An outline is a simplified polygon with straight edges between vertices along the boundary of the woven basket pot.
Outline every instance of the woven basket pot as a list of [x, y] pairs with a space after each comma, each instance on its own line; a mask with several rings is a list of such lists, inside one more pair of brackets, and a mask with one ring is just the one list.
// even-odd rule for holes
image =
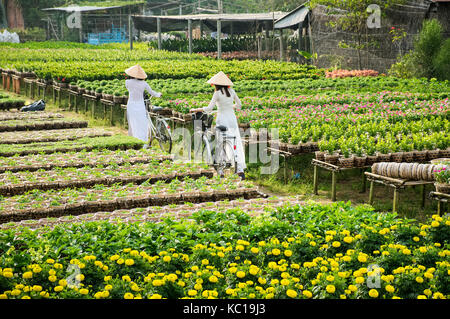
[[450, 194], [450, 184], [435, 183], [434, 186], [435, 184], [436, 191], [442, 193], [446, 194]]
[[419, 162], [425, 162], [427, 159], [427, 151], [415, 151], [414, 154], [414, 161]]
[[381, 162], [390, 162], [391, 160], [391, 156], [390, 152], [389, 154], [378, 153], [377, 155], [378, 157], [378, 161]]
[[378, 162], [379, 161], [379, 157], [376, 155], [368, 155], [366, 161], [366, 165], [373, 165], [373, 164]]
[[324, 161], [327, 163], [334, 165], [336, 165], [338, 161], [339, 157], [339, 155], [337, 154], [325, 154], [324, 157]]
[[355, 167], [363, 167], [365, 166], [367, 157], [366, 156], [360, 157], [356, 156], [354, 157]]
[[438, 149], [434, 150], [428, 150], [427, 153], [427, 160], [430, 160], [428, 161], [439, 158], [439, 156], [440, 150]]
[[391, 156], [392, 161], [399, 163], [401, 163], [403, 160], [403, 154], [405, 153], [401, 152], [395, 152], [397, 153], [392, 153]]
[[440, 150], [439, 153], [439, 157], [443, 158], [447, 158], [450, 157], [450, 148], [448, 148], [444, 150]]
[[344, 158], [345, 157], [340, 157], [338, 161], [338, 163], [339, 167], [346, 168], [350, 168], [354, 166], [354, 157]]
[[317, 151], [316, 150], [315, 155], [316, 160], [323, 161], [325, 160], [325, 152], [321, 151]]
[[403, 161], [410, 163], [414, 161], [415, 152], [413, 151], [409, 151], [411, 152], [404, 152], [403, 155]]

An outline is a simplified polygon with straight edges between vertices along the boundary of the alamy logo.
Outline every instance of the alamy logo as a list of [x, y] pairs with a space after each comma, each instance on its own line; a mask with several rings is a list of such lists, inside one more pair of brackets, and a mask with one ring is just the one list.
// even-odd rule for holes
[[370, 264], [367, 269], [368, 274], [366, 283], [368, 288], [373, 289], [377, 288], [381, 288], [381, 273], [380, 268], [378, 265], [374, 264]]
[[73, 10], [68, 10], [70, 11], [74, 11], [67, 17], [66, 21], [68, 28], [72, 29], [76, 29], [76, 28], [80, 29], [81, 27], [81, 14], [80, 7], [75, 5], [72, 5], [68, 7]]
[[375, 4], [372, 4], [367, 7], [367, 12], [372, 14], [368, 17], [367, 22], [367, 27], [370, 29], [381, 28], [381, 9], [379, 5]]

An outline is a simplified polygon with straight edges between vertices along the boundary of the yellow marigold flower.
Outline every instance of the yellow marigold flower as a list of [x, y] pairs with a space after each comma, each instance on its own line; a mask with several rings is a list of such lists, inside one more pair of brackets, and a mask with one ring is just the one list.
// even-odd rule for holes
[[195, 290], [189, 290], [188, 292], [188, 296], [194, 297], [193, 296], [197, 295], [197, 291]]
[[184, 287], [185, 286], [185, 282], [181, 280], [180, 279], [177, 283], [180, 287]]
[[335, 286], [333, 285], [327, 285], [326, 287], [326, 291], [331, 294], [335, 292]]
[[33, 272], [29, 271], [24, 273], [23, 273], [22, 277], [25, 279], [29, 279], [33, 277]]
[[305, 289], [302, 293], [306, 298], [310, 298], [312, 297], [312, 293], [310, 291], [306, 290]]
[[279, 249], [275, 248], [273, 249], [271, 250], [273, 251], [271, 251], [273, 255], [277, 256], [280, 255], [281, 251]]
[[327, 281], [332, 282], [334, 281], [335, 277], [332, 275], [328, 275], [326, 278]]
[[42, 291], [43, 287], [42, 289], [42, 286], [38, 285], [34, 285], [32, 288], [33, 291], [38, 292]]
[[217, 283], [218, 282], [218, 278], [215, 276], [213, 275], [209, 277], [209, 281], [212, 283]]
[[438, 227], [440, 224], [438, 221], [434, 220], [431, 224], [432, 227]]
[[152, 294], [152, 295], [147, 298], [149, 299], [162, 299], [162, 296], [158, 294]]
[[342, 244], [338, 241], [333, 241], [332, 246], [336, 248], [340, 247], [341, 245]]
[[415, 279], [417, 283], [423, 283], [423, 281], [424, 281], [422, 277], [416, 277]]
[[402, 253], [406, 255], [410, 255], [411, 253], [412, 252], [408, 249], [406, 248], [402, 250]]
[[267, 280], [265, 278], [259, 277], [258, 280], [258, 282], [262, 285], [266, 284]]
[[204, 259], [201, 261], [202, 265], [209, 265], [209, 260], [208, 259]]
[[291, 257], [293, 253], [292, 252], [291, 250], [286, 250], [285, 249], [284, 254], [286, 257]]
[[435, 276], [433, 274], [429, 272], [425, 272], [424, 274], [424, 278], [425, 276], [427, 279], [431, 279]]
[[377, 298], [379, 295], [378, 291], [375, 289], [371, 289], [369, 292], [369, 296], [373, 298]]
[[8, 299], [7, 295], [5, 294], [0, 294], [0, 299]]
[[104, 281], [108, 281], [112, 279], [112, 277], [110, 276], [104, 276]]
[[126, 259], [125, 261], [125, 265], [130, 266], [134, 265], [135, 261], [132, 259]]
[[432, 293], [430, 289], [426, 289], [423, 291], [425, 295], [429, 297], [430, 295], [431, 297]]
[[314, 241], [309, 242], [310, 245], [314, 247], [315, 245], [316, 247], [316, 242]]
[[424, 295], [418, 295], [417, 299], [426, 299], [428, 298]]
[[393, 293], [395, 290], [395, 288], [391, 285], [386, 285], [385, 290], [390, 293]]
[[297, 292], [295, 290], [289, 289], [286, 291], [286, 295], [291, 298], [296, 298], [297, 296]]
[[125, 293], [124, 295], [124, 299], [133, 299], [134, 297], [135, 296], [131, 293]]
[[114, 255], [110, 257], [110, 259], [111, 261], [115, 261], [119, 259], [121, 257], [118, 255]]
[[115, 262], [120, 265], [124, 263], [126, 261], [122, 258], [120, 258]]
[[85, 288], [83, 288], [79, 290], [79, 293], [83, 295], [87, 295], [89, 292], [89, 290]]
[[57, 279], [57, 277], [55, 276], [49, 276], [48, 279], [50, 282], [55, 282]]
[[157, 279], [156, 279], [152, 281], [152, 285], [156, 287], [161, 286], [165, 283], [161, 280]]
[[240, 278], [244, 278], [246, 274], [245, 273], [244, 271], [237, 271], [236, 274], [237, 277]]
[[355, 280], [356, 283], [358, 284], [362, 284], [364, 282], [364, 278], [362, 277], [357, 277]]
[[131, 279], [129, 275], [125, 275], [123, 276], [122, 277], [123, 282], [124, 281], [131, 282]]
[[287, 286], [290, 284], [290, 281], [287, 279], [282, 279], [280, 283], [282, 284], [280, 285]]
[[362, 263], [364, 263], [368, 260], [367, 259], [366, 255], [360, 254], [358, 256], [358, 261]]
[[349, 285], [348, 288], [351, 292], [353, 292], [357, 291], [357, 286], [353, 285]]

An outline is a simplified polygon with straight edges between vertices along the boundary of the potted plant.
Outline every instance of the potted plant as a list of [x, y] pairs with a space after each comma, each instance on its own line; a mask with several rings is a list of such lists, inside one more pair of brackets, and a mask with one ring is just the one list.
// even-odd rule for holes
[[436, 191], [441, 193], [450, 194], [450, 171], [449, 166], [445, 165], [439, 165], [438, 169], [434, 170], [435, 183]]
[[421, 162], [425, 162], [427, 158], [427, 151], [425, 148], [425, 144], [426, 144], [423, 137], [422, 136], [415, 139], [414, 144], [415, 151], [414, 152], [414, 161]]
[[390, 146], [392, 151], [391, 156], [392, 161], [399, 163], [401, 163], [403, 160], [403, 154], [404, 152], [400, 150], [400, 148], [398, 144], [394, 144], [394, 143]]
[[343, 156], [339, 157], [339, 166], [340, 166], [344, 168], [349, 168], [353, 167], [354, 163], [354, 158], [351, 154], [349, 147], [346, 145], [342, 145], [341, 148], [341, 153], [342, 155]]
[[123, 101], [122, 92], [119, 90], [115, 90], [113, 93], [113, 102], [119, 104], [121, 104]]
[[337, 147], [337, 142], [334, 140], [330, 140], [327, 145], [326, 148], [326, 152], [324, 155], [324, 161], [330, 164], [335, 165], [338, 163], [339, 155], [336, 151], [337, 150], [336, 145]]
[[366, 162], [366, 164], [371, 166], [372, 165], [377, 162], [378, 162], [378, 155], [376, 154], [376, 150], [375, 143], [371, 141], [370, 141], [366, 144], [365, 148], [365, 152], [367, 157]]
[[363, 167], [365, 166], [367, 157], [363, 154], [363, 150], [361, 146], [357, 145], [355, 145], [353, 149], [354, 157], [354, 163], [356, 167]]

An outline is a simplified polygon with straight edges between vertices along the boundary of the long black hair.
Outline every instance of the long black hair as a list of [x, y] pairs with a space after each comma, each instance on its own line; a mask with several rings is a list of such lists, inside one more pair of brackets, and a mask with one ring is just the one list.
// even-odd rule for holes
[[231, 97], [231, 95], [229, 91], [229, 87], [220, 85], [215, 85], [217, 91], [221, 90], [222, 94], [226, 94], [228, 96], [226, 97]]

